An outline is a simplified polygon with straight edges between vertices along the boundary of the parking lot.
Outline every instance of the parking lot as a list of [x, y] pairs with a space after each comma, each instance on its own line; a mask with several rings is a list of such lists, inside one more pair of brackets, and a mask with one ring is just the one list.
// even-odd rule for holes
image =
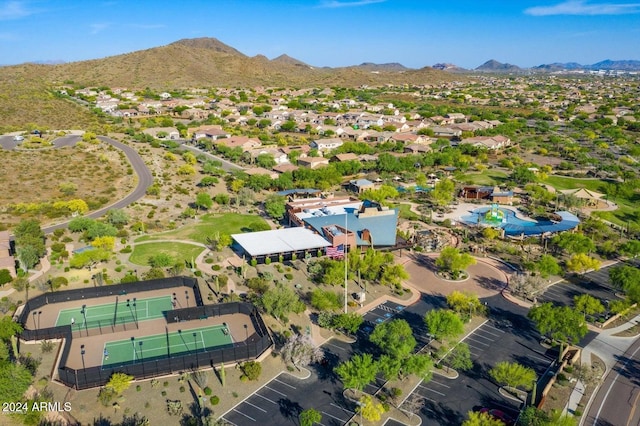
[[298, 424], [298, 416], [304, 409], [313, 408], [321, 412], [322, 416], [321, 425], [328, 426], [345, 425], [354, 414], [353, 406], [342, 398], [341, 392], [335, 393], [325, 389], [320, 392], [314, 392], [312, 388], [317, 386], [317, 376], [304, 380], [298, 379], [286, 373], [282, 373], [223, 415], [224, 419], [231, 424], [238, 426], [250, 425], [263, 426], [261, 425], [276, 426], [287, 424]]
[[490, 320], [484, 323], [465, 338], [464, 342], [468, 344], [475, 367], [467, 372], [459, 372], [458, 379], [449, 379], [435, 374], [430, 381], [420, 383], [413, 393], [423, 400], [424, 406], [418, 414], [422, 419], [424, 424], [461, 424], [466, 418], [469, 411], [478, 410], [483, 407], [500, 409], [512, 417], [517, 417], [520, 407], [518, 403], [502, 396], [498, 391], [498, 386], [490, 379], [488, 372], [497, 362], [504, 361], [516, 362], [534, 369], [539, 379], [543, 377], [548, 368], [557, 356], [557, 352], [546, 349], [539, 344], [540, 336], [526, 317], [527, 309], [513, 305], [499, 295], [482, 300], [487, 302], [491, 311]]

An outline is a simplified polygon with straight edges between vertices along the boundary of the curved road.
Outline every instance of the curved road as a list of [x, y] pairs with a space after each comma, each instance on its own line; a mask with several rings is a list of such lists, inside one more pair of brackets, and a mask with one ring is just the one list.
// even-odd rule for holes
[[[146, 193], [147, 188], [153, 184], [153, 177], [150, 171], [145, 164], [143, 159], [132, 147], [104, 136], [98, 136], [98, 139], [124, 152], [138, 177], [138, 183], [135, 189], [122, 199], [110, 205], [85, 215], [84, 217], [97, 218], [105, 214], [109, 210], [114, 209], [123, 208], [143, 197]], [[50, 233], [57, 229], [67, 228], [69, 221], [42, 228], [45, 234]], [[66, 136], [60, 145], [53, 143], [57, 146], [67, 146], [76, 142], [81, 138], [78, 136]]]
[[640, 424], [640, 339], [637, 339], [622, 356], [618, 357], [618, 361], [609, 372], [590, 405], [589, 410], [581, 424], [587, 426], [635, 426]]
[[[127, 145], [104, 136], [97, 136], [101, 141], [110, 145], [124, 152], [138, 178], [138, 183], [135, 189], [122, 199], [110, 205], [87, 214], [86, 217], [97, 218], [105, 214], [108, 210], [113, 209], [123, 208], [143, 197], [146, 193], [147, 188], [153, 184], [153, 177], [150, 171], [145, 164], [142, 158], [135, 149]], [[71, 146], [78, 142], [81, 137], [76, 135], [69, 135], [56, 139], [53, 143], [55, 147], [60, 147]], [[13, 140], [11, 136], [0, 137], [0, 145], [5, 149], [13, 149], [17, 145]], [[50, 233], [57, 229], [67, 228], [69, 221], [60, 223], [43, 228], [43, 232], [46, 234]]]

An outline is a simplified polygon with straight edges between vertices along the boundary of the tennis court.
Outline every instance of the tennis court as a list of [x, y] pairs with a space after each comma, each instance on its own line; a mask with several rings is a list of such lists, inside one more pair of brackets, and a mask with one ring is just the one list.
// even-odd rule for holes
[[85, 305], [75, 308], [64, 309], [59, 312], [55, 326], [68, 325], [75, 325], [81, 329], [96, 328], [106, 326], [110, 326], [161, 318], [164, 316], [163, 312], [174, 309], [171, 295], [142, 299], [132, 298], [125, 295], [116, 296], [115, 302], [111, 303], [96, 305]]
[[202, 352], [217, 347], [233, 343], [232, 337], [227, 326], [224, 324], [159, 334], [110, 342], [104, 343], [102, 367], [106, 368], [148, 360], [162, 358], [189, 353]]

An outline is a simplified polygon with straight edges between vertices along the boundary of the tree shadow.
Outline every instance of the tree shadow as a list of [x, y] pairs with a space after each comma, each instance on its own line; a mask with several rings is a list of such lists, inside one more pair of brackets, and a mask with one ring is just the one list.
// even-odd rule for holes
[[303, 409], [298, 402], [294, 402], [288, 399], [282, 398], [278, 401], [278, 403], [281, 415], [293, 423], [297, 423], [299, 416]]
[[478, 276], [477, 275], [473, 277], [475, 282], [481, 287], [489, 290], [500, 291], [504, 289], [507, 285], [505, 281], [498, 279], [494, 277]]
[[435, 403], [425, 399], [425, 403], [420, 411], [422, 415], [430, 420], [429, 424], [449, 425], [462, 424], [465, 418], [459, 413], [442, 403]]

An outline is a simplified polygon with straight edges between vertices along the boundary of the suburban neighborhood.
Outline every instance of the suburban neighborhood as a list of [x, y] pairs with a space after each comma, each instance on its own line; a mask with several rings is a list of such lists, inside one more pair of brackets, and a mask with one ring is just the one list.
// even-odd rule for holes
[[7, 186], [0, 205], [0, 393], [3, 403], [2, 424], [57, 425], [507, 425], [597, 425], [638, 424], [636, 373], [640, 303], [640, 82], [635, 74], [518, 74], [478, 73], [425, 84], [286, 87], [112, 87], [64, 81], [52, 89], [53, 96], [95, 120], [93, 125], [56, 128], [38, 123], [0, 127], [0, 160], [20, 178], [1, 177]]

